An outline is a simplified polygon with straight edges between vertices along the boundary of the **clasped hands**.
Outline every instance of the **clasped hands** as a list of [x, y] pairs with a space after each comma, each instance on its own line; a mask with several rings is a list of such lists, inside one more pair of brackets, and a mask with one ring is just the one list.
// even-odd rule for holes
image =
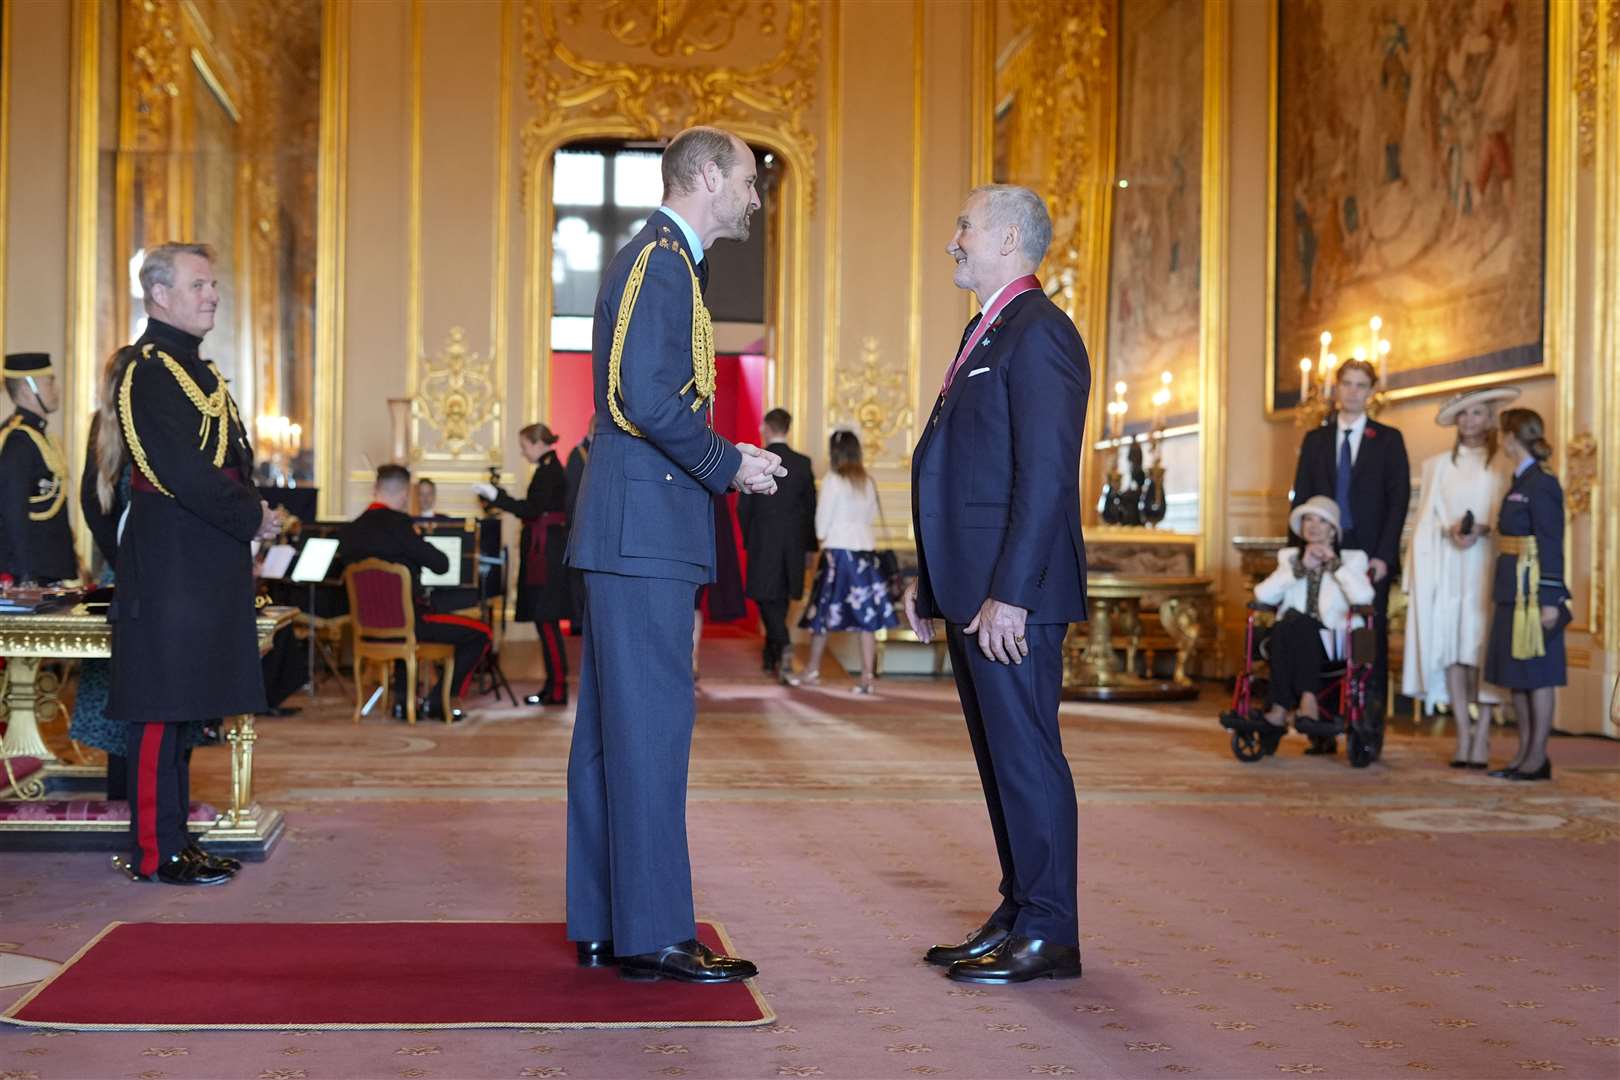
[[281, 531], [283, 523], [283, 511], [279, 509], [272, 509], [266, 501], [261, 500], [261, 522], [254, 539], [262, 541], [272, 539], [278, 536]]
[[736, 447], [742, 454], [741, 462], [730, 486], [734, 489], [747, 494], [774, 494], [777, 489], [776, 479], [786, 475], [787, 471], [781, 464], [780, 456], [748, 443], [737, 443]]
[[1302, 557], [1305, 566], [1312, 569], [1331, 564], [1336, 556], [1330, 544], [1322, 542], [1314, 542], [1306, 545]]
[[[1025, 633], [1028, 610], [988, 597], [964, 630], [964, 634], [975, 635], [981, 651], [988, 659], [1001, 663], [1020, 664], [1029, 651]], [[902, 601], [903, 612], [908, 625], [918, 640], [926, 644], [933, 640], [933, 624], [931, 619], [920, 617], [917, 611], [917, 583], [914, 579], [906, 587]]]

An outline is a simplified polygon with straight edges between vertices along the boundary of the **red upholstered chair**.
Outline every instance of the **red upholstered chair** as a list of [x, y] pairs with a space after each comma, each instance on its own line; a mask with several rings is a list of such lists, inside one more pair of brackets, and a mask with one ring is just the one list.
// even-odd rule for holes
[[353, 647], [356, 694], [354, 722], [358, 724], [366, 696], [367, 670], [374, 664], [384, 693], [383, 704], [385, 715], [390, 705], [392, 665], [399, 660], [405, 664], [408, 695], [404, 703], [408, 722], [416, 723], [418, 662], [439, 663], [443, 713], [447, 724], [452, 722], [451, 687], [454, 657], [453, 645], [421, 642], [416, 639], [412, 576], [406, 566], [378, 559], [366, 559], [345, 568], [343, 576], [349, 599], [354, 635]]

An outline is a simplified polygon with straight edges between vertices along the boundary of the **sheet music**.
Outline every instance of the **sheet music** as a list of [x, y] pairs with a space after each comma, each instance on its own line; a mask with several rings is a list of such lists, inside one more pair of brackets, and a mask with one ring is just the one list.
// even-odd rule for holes
[[446, 586], [455, 586], [461, 584], [462, 538], [458, 536], [430, 535], [424, 538], [427, 542], [445, 553], [449, 560], [448, 569], [442, 573], [435, 572], [424, 567], [421, 573], [421, 583], [423, 587]]
[[263, 560], [260, 574], [261, 578], [272, 580], [280, 580], [285, 578], [293, 563], [297, 550], [292, 544], [276, 544], [269, 548]]
[[310, 537], [305, 540], [297, 561], [292, 570], [291, 580], [300, 583], [320, 582], [326, 579], [338, 549], [339, 542], [336, 538], [326, 537]]

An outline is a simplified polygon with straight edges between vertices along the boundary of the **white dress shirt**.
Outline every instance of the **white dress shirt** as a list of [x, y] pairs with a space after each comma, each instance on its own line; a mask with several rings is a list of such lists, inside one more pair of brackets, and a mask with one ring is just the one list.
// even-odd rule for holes
[[1368, 416], [1363, 412], [1350, 425], [1345, 425], [1341, 418], [1336, 429], [1335, 442], [1333, 450], [1335, 467], [1342, 452], [1341, 448], [1348, 432], [1350, 444], [1352, 465], [1357, 461]]

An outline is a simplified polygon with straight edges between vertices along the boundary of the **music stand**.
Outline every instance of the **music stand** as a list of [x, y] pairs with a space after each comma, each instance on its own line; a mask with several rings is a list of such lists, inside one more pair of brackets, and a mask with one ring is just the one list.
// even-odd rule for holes
[[318, 672], [315, 661], [318, 656], [331, 675], [337, 679], [345, 694], [349, 692], [337, 662], [327, 646], [319, 637], [316, 620], [316, 591], [318, 586], [325, 584], [338, 551], [339, 541], [335, 536], [319, 535], [306, 527], [297, 559], [287, 577], [291, 583], [308, 585], [308, 606], [305, 613], [308, 639], [308, 658], [310, 677], [308, 692], [312, 699], [317, 696]]
[[[500, 592], [489, 587], [492, 581], [504, 583], [507, 560], [507, 550], [502, 546], [499, 556], [478, 555], [478, 567], [481, 616], [484, 622], [493, 627], [493, 599]], [[503, 689], [514, 707], [520, 705], [500, 664], [498, 653], [492, 646], [485, 654], [476, 671], [488, 678], [488, 685], [483, 692], [493, 694], [498, 699]], [[502, 633], [500, 639], [504, 641], [504, 630], [507, 623], [507, 608], [503, 603], [501, 610]]]

